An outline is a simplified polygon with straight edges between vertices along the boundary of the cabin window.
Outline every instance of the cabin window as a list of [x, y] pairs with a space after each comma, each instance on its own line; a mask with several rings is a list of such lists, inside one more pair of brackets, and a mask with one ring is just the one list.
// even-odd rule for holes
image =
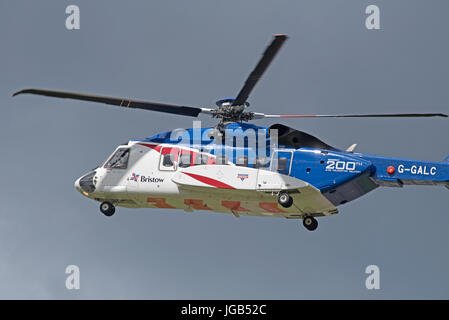
[[192, 160], [192, 154], [188, 151], [182, 151], [182, 153], [180, 157], [179, 166], [183, 168], [185, 168], [191, 166]]
[[170, 167], [174, 166], [175, 162], [174, 159], [174, 155], [172, 154], [167, 154], [163, 155], [163, 166], [166, 167]]
[[284, 157], [280, 157], [279, 159], [278, 157], [277, 170], [279, 171], [283, 171], [287, 170], [288, 159]]
[[277, 172], [285, 175], [289, 175], [290, 173], [291, 161], [292, 160], [293, 152], [289, 151], [275, 151], [272, 158], [271, 167], [271, 171], [277, 171]]
[[106, 163], [104, 167], [104, 168], [108, 168], [125, 169], [127, 168], [129, 157], [129, 148], [119, 148], [110, 158]]
[[175, 170], [177, 169], [177, 165], [179, 158], [179, 148], [165, 147], [161, 149], [161, 153], [160, 170]]

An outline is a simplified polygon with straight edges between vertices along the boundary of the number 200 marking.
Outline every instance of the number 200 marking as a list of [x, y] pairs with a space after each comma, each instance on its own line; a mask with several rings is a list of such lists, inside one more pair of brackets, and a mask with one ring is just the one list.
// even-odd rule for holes
[[351, 171], [355, 170], [356, 166], [356, 163], [351, 161], [348, 162], [335, 160], [329, 159], [327, 162], [326, 170], [346, 170]]

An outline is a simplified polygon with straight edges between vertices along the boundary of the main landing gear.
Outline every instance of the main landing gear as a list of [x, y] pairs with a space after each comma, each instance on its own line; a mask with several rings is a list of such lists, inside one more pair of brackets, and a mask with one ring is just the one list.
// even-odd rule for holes
[[[291, 207], [293, 204], [293, 199], [287, 192], [281, 191], [278, 195], [278, 202], [282, 207], [287, 208]], [[303, 223], [304, 227], [310, 231], [313, 231], [317, 229], [318, 225], [318, 221], [312, 216], [305, 216], [303, 219]]]
[[111, 203], [107, 201], [105, 201], [101, 203], [100, 207], [100, 211], [106, 216], [112, 216], [115, 212], [115, 206]]
[[293, 199], [288, 193], [284, 192], [280, 192], [278, 195], [278, 203], [282, 206], [286, 208], [287, 208], [291, 207], [293, 203]]
[[318, 226], [318, 221], [313, 217], [311, 216], [307, 216], [303, 219], [303, 223], [304, 227], [310, 231], [312, 231], [316, 230]]

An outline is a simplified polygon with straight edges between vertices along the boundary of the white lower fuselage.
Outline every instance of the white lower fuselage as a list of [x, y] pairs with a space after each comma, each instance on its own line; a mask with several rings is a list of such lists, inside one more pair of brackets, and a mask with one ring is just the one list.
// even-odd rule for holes
[[[96, 169], [92, 179], [94, 190], [90, 190], [79, 185], [81, 178], [76, 181], [75, 186], [83, 195], [98, 201], [109, 201], [116, 206], [135, 208], [148, 208], [181, 209], [187, 211], [202, 210], [233, 214], [237, 217], [241, 215], [264, 216], [292, 218], [302, 218], [307, 215], [321, 216], [337, 213], [337, 209], [314, 187], [304, 181], [273, 171], [268, 168], [259, 169], [236, 165], [230, 162], [216, 164], [216, 156], [190, 148], [164, 144], [130, 142], [128, 146], [121, 146], [116, 150], [127, 148], [129, 151], [126, 165], [108, 166], [114, 155], [107, 160], [104, 165]], [[294, 205], [287, 209], [277, 203], [277, 193], [282, 190], [287, 190], [294, 199]]]

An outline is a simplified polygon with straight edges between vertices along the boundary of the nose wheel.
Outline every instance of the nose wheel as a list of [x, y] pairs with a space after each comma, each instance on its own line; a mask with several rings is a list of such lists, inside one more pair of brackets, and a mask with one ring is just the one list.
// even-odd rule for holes
[[106, 216], [112, 216], [115, 212], [115, 206], [111, 203], [107, 201], [103, 202], [102, 202], [100, 206], [100, 211]]
[[310, 231], [312, 231], [316, 230], [318, 226], [318, 221], [313, 217], [311, 216], [307, 216], [303, 219], [303, 223], [304, 227]]

